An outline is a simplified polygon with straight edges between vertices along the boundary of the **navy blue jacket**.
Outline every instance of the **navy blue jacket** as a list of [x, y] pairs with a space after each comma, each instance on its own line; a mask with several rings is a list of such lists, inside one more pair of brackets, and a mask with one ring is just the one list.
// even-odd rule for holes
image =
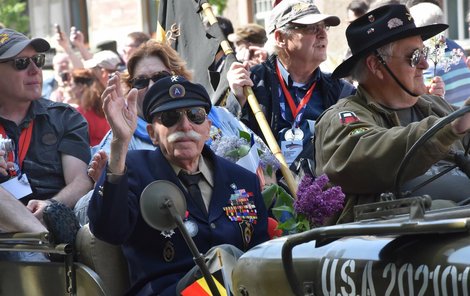
[[[280, 131], [284, 128], [291, 128], [292, 124], [283, 120], [281, 116], [279, 90], [280, 83], [277, 76], [275, 68], [277, 56], [272, 54], [264, 63], [254, 66], [251, 70], [251, 78], [254, 84], [253, 91], [264, 113], [274, 135], [277, 138]], [[320, 92], [323, 106], [323, 110], [320, 110], [319, 114], [333, 105], [341, 98], [346, 97], [355, 93], [355, 87], [343, 79], [335, 79], [331, 77], [331, 74], [322, 72], [317, 68], [319, 79], [315, 87]], [[242, 121], [256, 133], [263, 138], [260, 128], [247, 102], [243, 108], [242, 113]], [[316, 120], [316, 118], [309, 118], [304, 116], [303, 120], [307, 119]]]
[[[182, 191], [186, 192], [168, 161], [164, 157], [159, 148], [153, 151], [147, 150], [129, 151], [126, 160], [127, 172], [117, 185], [107, 182], [104, 173], [97, 185], [89, 205], [90, 228], [96, 237], [113, 244], [122, 244], [122, 248], [129, 265], [131, 284], [130, 295], [176, 295], [175, 287], [178, 281], [195, 265], [189, 248], [178, 230], [170, 238], [166, 238], [158, 231], [146, 224], [141, 215], [139, 201], [143, 189], [150, 183], [156, 180], [167, 180], [177, 184]], [[189, 218], [198, 224], [198, 233], [193, 239], [200, 252], [205, 253], [213, 246], [223, 244], [231, 244], [242, 250], [246, 250], [268, 239], [267, 228], [267, 212], [262, 199], [258, 178], [252, 173], [241, 167], [215, 155], [206, 145], [202, 154], [214, 168], [214, 188], [208, 212], [209, 216], [205, 217], [186, 195]], [[228, 206], [230, 195], [234, 193], [233, 184], [238, 188], [254, 193], [252, 199], [257, 208], [258, 218], [257, 223], [253, 225], [254, 229], [252, 238], [247, 248], [244, 246], [241, 229], [238, 222], [231, 222], [222, 207]], [[174, 251], [174, 257], [169, 263], [164, 260], [164, 250], [168, 250], [170, 244]], [[100, 193], [100, 186], [103, 186], [102, 197]]]

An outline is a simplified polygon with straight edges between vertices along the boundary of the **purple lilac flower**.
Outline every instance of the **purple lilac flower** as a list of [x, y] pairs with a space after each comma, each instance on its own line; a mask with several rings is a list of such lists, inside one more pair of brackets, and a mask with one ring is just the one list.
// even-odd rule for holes
[[297, 213], [302, 214], [314, 225], [322, 225], [327, 218], [343, 208], [343, 205], [345, 196], [340, 187], [336, 186], [323, 191], [329, 181], [328, 177], [324, 174], [315, 179], [307, 175], [302, 180], [299, 185], [297, 195], [297, 199], [294, 203], [294, 209]]
[[275, 171], [279, 169], [280, 167], [280, 163], [274, 155], [268, 151], [262, 151], [261, 155], [260, 156], [260, 164], [264, 171], [269, 166], [271, 166], [273, 171]]
[[229, 152], [235, 150], [239, 148], [243, 145], [248, 145], [248, 143], [245, 139], [236, 137], [234, 136], [223, 136], [216, 139], [211, 143], [210, 147], [214, 152], [215, 154], [228, 160], [235, 163], [239, 160], [238, 159], [234, 157], [227, 155]]

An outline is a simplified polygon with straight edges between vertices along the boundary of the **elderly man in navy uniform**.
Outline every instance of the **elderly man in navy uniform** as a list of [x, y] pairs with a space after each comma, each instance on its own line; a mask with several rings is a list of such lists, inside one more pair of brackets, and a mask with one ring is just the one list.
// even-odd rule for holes
[[[243, 168], [215, 155], [204, 143], [208, 139], [211, 124], [206, 115], [211, 109], [210, 99], [205, 89], [199, 84], [194, 84], [179, 76], [170, 76], [155, 82], [145, 96], [143, 104], [144, 115], [148, 125], [147, 130], [153, 142], [158, 148], [153, 151], [126, 151], [135, 128], [137, 116], [136, 105], [137, 89], [131, 90], [125, 99], [116, 84], [116, 78], [111, 79], [104, 94], [104, 108], [113, 132], [110, 155], [106, 170], [97, 185], [88, 210], [91, 231], [99, 238], [113, 244], [121, 244], [129, 265], [132, 286], [129, 293], [133, 295], [175, 295], [178, 282], [194, 266], [193, 257], [180, 232], [161, 232], [152, 228], [143, 221], [139, 206], [140, 195], [147, 185], [156, 180], [166, 180], [174, 183], [184, 192], [188, 208], [185, 222], [196, 245], [203, 254], [215, 245], [228, 244], [244, 251], [268, 239], [267, 230], [267, 214], [260, 191], [260, 184], [256, 176]], [[181, 174], [200, 175], [198, 183], [202, 195], [199, 199], [192, 195], [182, 180]], [[233, 203], [240, 203], [242, 207], [251, 209], [250, 217], [245, 217], [233, 207]]]

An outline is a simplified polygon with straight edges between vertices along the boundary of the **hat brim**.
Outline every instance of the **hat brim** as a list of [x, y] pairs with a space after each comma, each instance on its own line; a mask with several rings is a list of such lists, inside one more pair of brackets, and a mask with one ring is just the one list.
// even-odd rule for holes
[[37, 38], [33, 39], [26, 39], [17, 43], [10, 48], [3, 54], [1, 59], [0, 60], [1, 61], [10, 59], [16, 56], [20, 53], [29, 45], [33, 47], [36, 52], [40, 53], [48, 51], [50, 48], [50, 44], [44, 39], [40, 38]]
[[395, 41], [414, 36], [421, 36], [423, 41], [424, 41], [430, 38], [447, 29], [449, 25], [443, 24], [435, 24], [431, 25], [418, 27], [404, 31], [399, 31], [395, 34], [371, 44], [362, 50], [353, 54], [353, 55], [344, 61], [333, 71], [332, 76], [334, 78], [340, 78], [349, 76], [353, 68], [358, 61], [364, 56], [385, 45]]
[[320, 22], [324, 22], [326, 26], [337, 26], [340, 24], [340, 20], [338, 17], [330, 15], [320, 14], [308, 14], [292, 21], [291, 22], [291, 23], [302, 24], [306, 24], [306, 25], [310, 24], [314, 24]]
[[153, 118], [157, 113], [171, 110], [183, 108], [198, 107], [203, 107], [206, 111], [208, 114], [211, 108], [211, 105], [204, 102], [200, 99], [192, 98], [185, 98], [183, 99], [179, 99], [165, 103], [160, 105], [154, 109], [149, 113], [149, 119], [153, 119]]

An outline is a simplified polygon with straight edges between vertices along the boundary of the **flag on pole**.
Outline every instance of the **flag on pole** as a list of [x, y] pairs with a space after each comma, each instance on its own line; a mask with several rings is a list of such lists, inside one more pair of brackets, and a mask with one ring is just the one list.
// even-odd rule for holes
[[188, 68], [193, 72], [193, 81], [203, 85], [211, 96], [214, 92], [210, 80], [208, 68], [213, 62], [221, 41], [206, 30], [200, 9], [200, 0], [160, 0], [158, 11], [158, 22], [156, 35], [157, 41], [168, 41], [171, 45], [187, 63]]
[[[202, 277], [184, 289], [181, 293], [182, 296], [212, 296], [212, 294], [208, 285], [204, 277]], [[227, 295], [226, 289], [224, 287], [214, 275], [212, 277], [215, 283], [220, 295]]]

